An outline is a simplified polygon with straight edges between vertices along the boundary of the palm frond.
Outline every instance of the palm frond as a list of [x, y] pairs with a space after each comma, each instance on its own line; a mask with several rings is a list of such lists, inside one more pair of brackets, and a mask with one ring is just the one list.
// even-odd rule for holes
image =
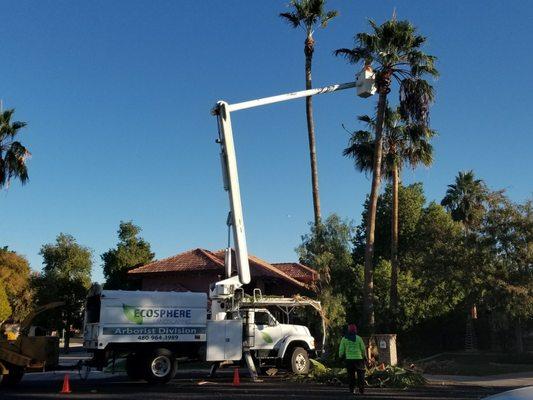
[[375, 126], [375, 120], [371, 117], [367, 115], [361, 115], [357, 117], [358, 121], [365, 123], [370, 126], [372, 127]]
[[10, 122], [14, 113], [14, 108], [0, 113], [0, 189], [8, 184], [12, 178], [18, 178], [23, 185], [28, 179], [28, 174], [26, 165], [26, 161], [30, 154], [28, 150], [18, 141], [13, 140], [21, 129], [26, 126], [25, 122], [18, 121]]
[[402, 80], [400, 87], [400, 113], [403, 119], [411, 123], [428, 125], [429, 109], [434, 100], [434, 93], [433, 88], [426, 80], [418, 78], [409, 78]]
[[314, 27], [320, 24], [321, 27], [326, 27], [329, 21], [337, 15], [337, 11], [333, 10], [325, 12], [324, 7], [325, 9], [326, 0], [292, 0], [288, 6], [292, 8], [292, 12], [281, 13], [280, 16], [288, 21], [294, 27], [304, 26], [309, 36], [312, 34]]
[[357, 169], [362, 172], [371, 172], [373, 165], [374, 143], [373, 135], [369, 131], [359, 130], [360, 131], [353, 132], [348, 143], [348, 147], [343, 150], [343, 156], [352, 158]]
[[296, 14], [289, 12], [285, 13], [280, 13], [279, 16], [284, 19], [291, 24], [293, 28], [297, 28], [300, 24], [300, 20]]
[[326, 27], [330, 20], [331, 20], [337, 16], [339, 15], [338, 11], [334, 10], [333, 10], [326, 12], [325, 16], [322, 17], [321, 21], [321, 25], [324, 29]]

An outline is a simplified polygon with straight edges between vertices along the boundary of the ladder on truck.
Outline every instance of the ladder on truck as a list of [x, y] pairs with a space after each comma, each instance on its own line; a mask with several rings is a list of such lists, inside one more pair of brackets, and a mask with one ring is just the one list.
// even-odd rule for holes
[[241, 298], [238, 307], [242, 310], [253, 308], [262, 308], [275, 307], [285, 314], [287, 320], [290, 320], [290, 315], [296, 308], [309, 307], [315, 310], [320, 317], [321, 323], [321, 350], [324, 350], [326, 335], [326, 318], [321, 305], [320, 301], [304, 296], [297, 295], [292, 297], [274, 296], [263, 296], [261, 290], [255, 287], [251, 296], [242, 294], [242, 297], [236, 294], [235, 298]]

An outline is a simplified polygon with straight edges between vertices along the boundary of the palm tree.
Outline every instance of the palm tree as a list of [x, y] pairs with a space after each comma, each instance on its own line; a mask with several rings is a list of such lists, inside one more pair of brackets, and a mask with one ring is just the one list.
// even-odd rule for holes
[[450, 213], [454, 220], [462, 222], [468, 233], [472, 227], [478, 220], [484, 209], [483, 204], [487, 197], [488, 191], [484, 181], [480, 179], [475, 179], [474, 173], [471, 169], [470, 171], [460, 171], [455, 179], [455, 183], [449, 185], [446, 194], [441, 203]]
[[372, 181], [368, 214], [366, 242], [365, 250], [364, 291], [363, 307], [364, 321], [371, 332], [374, 326], [373, 295], [373, 271], [374, 239], [377, 203], [381, 178], [382, 151], [384, 122], [387, 105], [387, 97], [391, 90], [393, 78], [398, 83], [400, 99], [400, 114], [407, 123], [424, 126], [428, 126], [429, 106], [434, 98], [433, 87], [423, 78], [427, 75], [437, 77], [438, 73], [434, 65], [436, 58], [423, 52], [420, 47], [425, 43], [426, 38], [416, 33], [416, 28], [407, 21], [398, 21], [394, 18], [378, 26], [373, 20], [369, 21], [373, 33], [358, 33], [355, 38], [355, 47], [351, 49], [343, 48], [336, 50], [333, 54], [343, 56], [352, 64], [358, 64], [362, 62], [365, 66], [374, 66], [377, 92], [379, 97], [377, 106]]
[[[407, 125], [402, 122], [399, 110], [394, 111], [388, 106], [385, 112], [383, 136], [383, 158], [381, 174], [392, 183], [391, 244], [391, 265], [390, 308], [393, 315], [397, 315], [398, 307], [398, 291], [397, 287], [399, 266], [398, 257], [399, 215], [399, 207], [398, 194], [401, 170], [406, 163], [414, 169], [420, 164], [428, 166], [433, 162], [433, 148], [429, 141], [436, 133], [424, 125]], [[370, 131], [360, 130], [352, 133], [349, 142], [349, 146], [343, 151], [343, 155], [354, 159], [357, 168], [363, 172], [371, 172], [374, 165], [376, 120], [365, 115], [357, 118], [367, 125]]]
[[13, 115], [15, 110], [12, 109], [0, 112], [0, 189], [9, 185], [10, 181], [14, 178], [18, 178], [23, 185], [28, 181], [28, 174], [26, 164], [26, 160], [30, 155], [29, 151], [18, 141], [15, 140], [16, 135], [18, 134], [20, 129], [26, 126], [26, 122], [16, 121], [11, 121]]
[[[315, 28], [319, 25], [323, 28], [327, 26], [328, 22], [338, 14], [336, 10], [325, 11], [326, 0], [292, 0], [289, 6], [293, 9], [291, 12], [279, 13], [281, 17], [291, 24], [293, 28], [301, 27], [305, 30], [306, 38], [304, 43], [305, 65], [305, 77], [306, 89], [312, 89], [312, 78], [311, 74], [313, 53], [314, 53], [315, 42], [313, 35]], [[312, 189], [315, 226], [319, 226], [321, 217], [321, 211], [319, 194], [318, 173], [313, 114], [312, 97], [306, 97], [306, 111], [312, 183]]]

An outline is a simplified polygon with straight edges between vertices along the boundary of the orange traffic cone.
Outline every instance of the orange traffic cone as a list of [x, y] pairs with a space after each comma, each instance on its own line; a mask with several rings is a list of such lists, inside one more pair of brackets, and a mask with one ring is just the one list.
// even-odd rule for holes
[[67, 394], [71, 393], [69, 381], [69, 375], [67, 372], [64, 376], [63, 385], [60, 394]]
[[233, 382], [233, 386], [240, 386], [240, 380], [239, 371], [238, 367], [235, 367], [234, 370]]

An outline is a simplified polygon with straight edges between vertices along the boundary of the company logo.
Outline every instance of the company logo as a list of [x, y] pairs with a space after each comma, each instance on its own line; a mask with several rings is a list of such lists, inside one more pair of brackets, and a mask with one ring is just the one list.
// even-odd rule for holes
[[264, 341], [268, 344], [274, 343], [272, 338], [269, 334], [265, 332], [261, 332], [262, 337]]
[[127, 304], [123, 304], [123, 310], [124, 314], [128, 320], [134, 323], [138, 324], [142, 324], [143, 322], [143, 317], [135, 313], [136, 309], [135, 307], [126, 305]]
[[140, 308], [123, 304], [122, 305], [124, 314], [129, 321], [141, 325], [148, 320], [151, 322], [156, 322], [180, 319], [191, 319], [191, 309], [152, 308]]

